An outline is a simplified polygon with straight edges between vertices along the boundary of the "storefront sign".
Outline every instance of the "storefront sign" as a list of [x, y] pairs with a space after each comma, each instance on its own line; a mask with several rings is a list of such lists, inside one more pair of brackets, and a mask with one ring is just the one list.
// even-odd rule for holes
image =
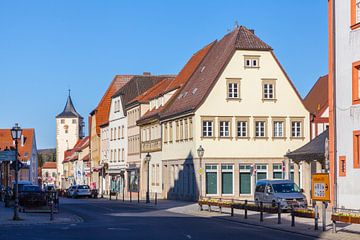
[[11, 151], [0, 151], [0, 162], [7, 161], [15, 161], [15, 151], [9, 150]]

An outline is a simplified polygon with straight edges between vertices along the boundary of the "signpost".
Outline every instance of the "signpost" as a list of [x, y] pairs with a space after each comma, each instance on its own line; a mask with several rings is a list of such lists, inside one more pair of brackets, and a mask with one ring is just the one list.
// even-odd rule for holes
[[15, 161], [15, 158], [16, 154], [14, 150], [9, 150], [5, 151], [0, 151], [0, 162], [7, 161]]
[[327, 230], [326, 229], [326, 210], [327, 206], [330, 201], [330, 189], [329, 174], [327, 173], [314, 173], [316, 174], [312, 174], [312, 188], [311, 186], [312, 192], [312, 196], [311, 196], [313, 201], [320, 201], [323, 203], [322, 214], [323, 231]]

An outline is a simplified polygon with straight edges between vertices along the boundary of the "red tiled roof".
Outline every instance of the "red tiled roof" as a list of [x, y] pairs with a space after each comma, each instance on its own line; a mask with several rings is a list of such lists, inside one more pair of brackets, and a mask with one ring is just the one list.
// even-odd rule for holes
[[[226, 66], [236, 50], [270, 51], [272, 54], [272, 48], [257, 37], [254, 33], [243, 26], [240, 26], [235, 29], [223, 37], [220, 41], [216, 41], [207, 54], [204, 59], [192, 75], [179, 94], [168, 108], [160, 114], [161, 121], [162, 120], [180, 115], [192, 113], [204, 102]], [[293, 86], [289, 78], [287, 78], [292, 86]], [[298, 94], [295, 88], [294, 89], [297, 94]], [[298, 95], [300, 100], [301, 100], [300, 96]]]
[[304, 99], [304, 104], [310, 113], [314, 114], [316, 116], [320, 115], [328, 106], [328, 75], [326, 75], [319, 78], [307, 95]]
[[64, 152], [64, 158], [63, 163], [70, 161], [73, 161], [78, 159], [78, 152], [85, 148], [89, 146], [89, 138], [88, 136], [82, 139], [79, 139], [72, 149], [69, 149]]
[[134, 75], [116, 75], [105, 93], [99, 103], [95, 110], [91, 112], [91, 115], [95, 114], [96, 120], [96, 131], [97, 135], [100, 135], [100, 126], [107, 122], [109, 117], [110, 108], [111, 100], [112, 95], [127, 83], [133, 76]]
[[45, 162], [42, 167], [42, 169], [56, 169], [57, 167], [57, 166], [56, 162]]
[[[22, 134], [24, 139], [24, 143], [22, 146], [21, 141], [21, 139], [18, 143], [19, 156], [19, 160], [24, 161], [29, 161], [32, 153], [33, 142], [35, 139], [35, 131], [32, 127], [31, 129], [22, 129]], [[12, 139], [10, 129], [0, 129], [0, 151], [2, 151], [6, 149], [15, 149], [15, 144], [13, 140]]]
[[[212, 42], [204, 47], [200, 50], [194, 54], [192, 56], [185, 65], [173, 81], [170, 81], [168, 86], [165, 89], [161, 90], [161, 88], [154, 94], [149, 94], [148, 100], [156, 97], [164, 93], [168, 92], [172, 90], [178, 89], [168, 101], [165, 105], [160, 107], [160, 108], [149, 111], [142, 116], [138, 121], [140, 124], [154, 118], [159, 118], [162, 111], [165, 111], [167, 107], [171, 105], [171, 103], [176, 97], [180, 91], [181, 87], [183, 87], [189, 79], [198, 66], [204, 58], [214, 44], [216, 42]], [[141, 98], [141, 96], [138, 97]]]

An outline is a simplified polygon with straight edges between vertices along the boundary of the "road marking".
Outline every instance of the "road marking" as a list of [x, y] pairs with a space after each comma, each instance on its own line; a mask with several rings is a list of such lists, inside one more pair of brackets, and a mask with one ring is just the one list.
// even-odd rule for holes
[[128, 231], [131, 229], [127, 228], [106, 228], [109, 230], [115, 230], [124, 231]]
[[191, 235], [187, 235], [185, 236], [189, 239], [192, 239]]

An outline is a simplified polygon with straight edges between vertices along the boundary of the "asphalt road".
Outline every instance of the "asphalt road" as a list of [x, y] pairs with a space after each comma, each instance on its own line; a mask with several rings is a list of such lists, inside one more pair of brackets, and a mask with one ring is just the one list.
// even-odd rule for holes
[[258, 239], [289, 239], [293, 240], [302, 239], [314, 239], [299, 234], [295, 234], [227, 221], [215, 218], [210, 218], [198, 217], [177, 213], [164, 209], [158, 210], [141, 207], [135, 204], [131, 205], [125, 205], [119, 202], [97, 199], [62, 199], [61, 206], [61, 211], [69, 212], [82, 218], [84, 222], [73, 224], [56, 224], [17, 226], [0, 226], [0, 240], [33, 240], [44, 239], [61, 240], [82, 239], [86, 240], [97, 239], [105, 240], [120, 239], [162, 239], [166, 240], [189, 239], [249, 239], [253, 240]]

